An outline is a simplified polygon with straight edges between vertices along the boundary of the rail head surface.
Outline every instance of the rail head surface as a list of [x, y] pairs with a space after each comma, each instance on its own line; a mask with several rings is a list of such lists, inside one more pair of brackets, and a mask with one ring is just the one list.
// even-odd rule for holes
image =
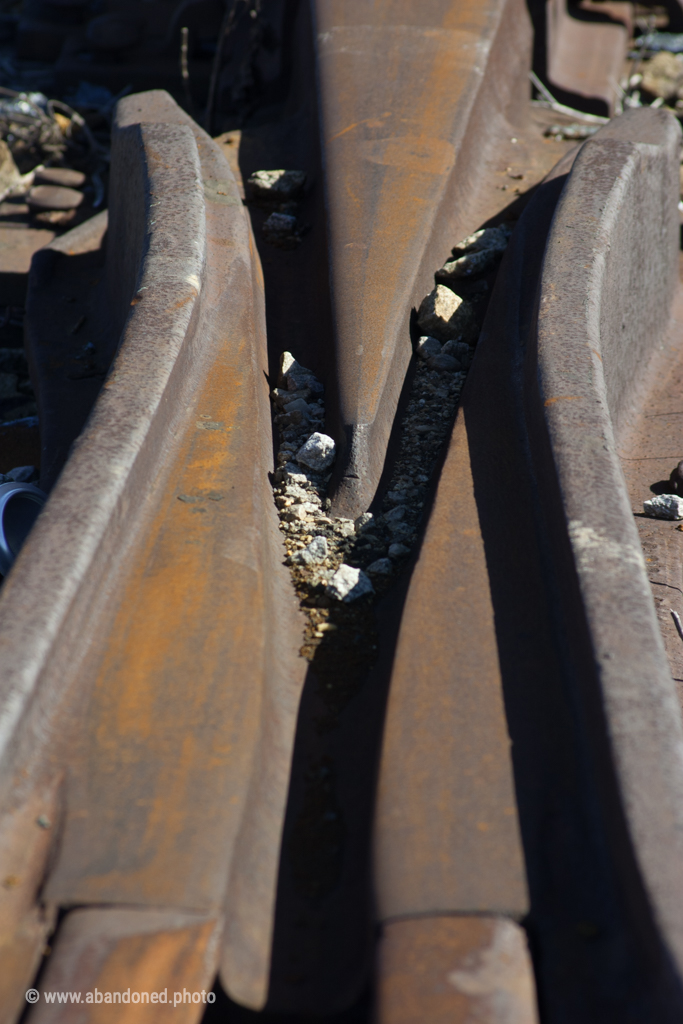
[[356, 516], [370, 506], [381, 475], [398, 400], [412, 352], [409, 342], [411, 311], [433, 287], [433, 274], [457, 239], [468, 233], [481, 179], [481, 166], [493, 158], [497, 144], [514, 134], [509, 125], [519, 118], [526, 100], [531, 31], [526, 7], [518, 0], [452, 3], [440, 0], [417, 4], [399, 0], [380, 6], [334, 0], [316, 0], [315, 11], [320, 112], [339, 411], [340, 456], [335, 472], [333, 502], [340, 514]]
[[677, 215], [680, 126], [666, 111], [628, 111], [586, 143], [576, 160], [556, 209], [543, 263], [537, 319], [537, 385], [532, 384], [530, 422], [544, 418], [551, 465], [539, 461], [540, 480], [556, 475], [598, 679], [611, 753], [630, 838], [654, 915], [683, 978], [683, 731], [680, 711], [656, 615], [648, 578], [617, 449], [620, 432], [639, 393], [643, 367], [662, 344], [677, 281], [679, 228]]
[[[34, 920], [38, 892], [48, 906], [130, 906], [190, 910], [214, 921], [216, 934], [202, 968], [208, 988], [219, 966], [231, 995], [256, 1009], [266, 1000], [279, 847], [303, 665], [298, 656], [299, 616], [285, 567], [268, 473], [272, 466], [262, 277], [247, 218], [232, 174], [219, 148], [162, 92], [128, 97], [119, 103], [113, 135], [112, 192], [105, 269], [110, 317], [122, 334], [117, 354], [88, 422], [5, 586], [0, 600], [3, 822], [26, 819], [33, 828], [26, 850], [37, 862], [25, 879], [30, 891], [0, 936], [11, 948], [18, 934], [30, 936], [2, 1007], [11, 1021], [29, 983], [52, 919]], [[66, 983], [78, 981], [79, 965], [56, 936], [53, 955]], [[37, 819], [49, 822], [49, 848]]]

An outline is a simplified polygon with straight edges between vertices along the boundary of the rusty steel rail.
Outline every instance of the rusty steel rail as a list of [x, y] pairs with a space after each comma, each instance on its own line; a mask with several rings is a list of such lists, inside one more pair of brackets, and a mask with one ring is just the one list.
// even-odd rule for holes
[[[679, 128], [663, 110], [625, 113], [577, 151], [541, 135], [549, 120], [527, 102], [533, 30], [522, 0], [368, 4], [316, 0], [298, 5], [290, 27], [291, 89], [279, 121], [242, 130], [234, 168], [242, 179], [265, 167], [298, 167], [309, 176], [301, 210], [311, 230], [295, 250], [270, 249], [261, 230], [267, 211], [250, 206], [251, 227], [224, 152], [162, 91], [129, 96], [117, 105], [109, 210], [52, 243], [34, 257], [29, 284], [26, 341], [41, 417], [41, 482], [51, 497], [0, 594], [0, 1023], [15, 1024], [33, 980], [41, 991], [210, 989], [217, 974], [228, 997], [252, 1010], [317, 1015], [345, 1010], [371, 985], [379, 1024], [435, 1024], [477, 1018], [501, 1024], [571, 1021], [679, 1021], [683, 1004], [683, 909], [678, 884], [682, 860], [683, 728], [670, 668], [683, 663], [666, 605], [655, 607], [631, 509], [648, 496], [648, 460], [665, 476], [679, 456], [673, 407], [650, 439], [649, 419], [663, 403], [680, 401], [681, 290], [677, 257]], [[328, 431], [338, 444], [330, 513], [349, 517], [379, 507], [392, 472], [413, 374], [414, 313], [453, 244], [480, 226], [517, 223], [498, 276], [447, 450], [436, 469], [416, 547], [392, 590], [367, 611], [376, 654], [360, 665], [346, 652], [350, 696], [325, 720], [322, 666], [300, 656], [304, 623], [287, 570], [272, 493], [273, 443], [268, 394], [282, 351], [289, 350], [326, 385]], [[334, 783], [334, 870], [316, 892], [297, 889], [294, 842], [315, 842], [321, 799], [310, 778], [321, 766]], [[682, 560], [670, 525], [641, 521], [642, 543], [671, 588], [681, 585]], [[29, 1024], [108, 1019], [41, 1001], [28, 1012]], [[185, 1004], [172, 1019], [198, 1022], [204, 1008]], [[613, 65], [626, 33], [607, 25]], [[166, 1021], [172, 1011], [145, 1007], [145, 1021]]]
[[[106, 246], [96, 229], [83, 246], [82, 232], [40, 255], [32, 275], [28, 340], [45, 420], [46, 484], [51, 484], [65, 452], [65, 431], [82, 417], [84, 401], [67, 427], [54, 416], [55, 403], [89, 337], [101, 361], [122, 336], [106, 384], [2, 595], [3, 710], [2, 877], [18, 879], [2, 921], [2, 1020], [15, 1020], [59, 906], [81, 906], [61, 924], [44, 983], [121, 988], [128, 950], [150, 965], [157, 985], [210, 988], [219, 963], [235, 997], [257, 1006], [265, 1000], [280, 831], [302, 670], [297, 667], [297, 610], [283, 567], [267, 471], [272, 467], [261, 276], [234, 179], [218, 147], [163, 93], [152, 93], [120, 103], [113, 137], [112, 190]], [[93, 258], [103, 264], [95, 300], [83, 288], [67, 315], [100, 317], [88, 334], [67, 333], [60, 349], [46, 328], [44, 303], [57, 306], [82, 282], [83, 260], [91, 278]], [[44, 1003], [33, 1010], [36, 1019], [50, 1019]], [[228, 929], [222, 924], [225, 905], [231, 906]], [[96, 941], [100, 959], [89, 956]]]
[[[669, 114], [641, 111], [623, 115], [586, 144], [570, 171], [571, 157], [558, 165], [523, 213], [501, 268], [450, 445], [399, 634], [387, 712], [378, 798], [376, 868], [380, 915], [386, 921], [381, 956], [379, 1020], [393, 1021], [465, 1019], [469, 974], [460, 965], [464, 913], [507, 915], [524, 906], [524, 881], [505, 766], [506, 740], [494, 713], [501, 691], [505, 699], [531, 903], [528, 925], [537, 942], [539, 998], [549, 1020], [598, 1020], [631, 1012], [636, 1020], [676, 1020], [681, 1013], [681, 795], [683, 780], [681, 713], [658, 624], [618, 450], [624, 451], [637, 512], [646, 496], [643, 448], [653, 450], [644, 430], [654, 394], [680, 404], [680, 348], [677, 197], [680, 130]], [[680, 545], [663, 547], [662, 524], [643, 519], [641, 527], [673, 581], [680, 580]], [[449, 947], [462, 979], [460, 992], [445, 991], [438, 977]], [[501, 966], [500, 996], [513, 1012], [520, 992]], [[674, 666], [682, 662], [669, 614], [662, 616]], [[489, 963], [501, 956], [505, 945], [488, 936]], [[656, 455], [671, 470], [676, 448], [668, 421], [669, 459]], [[459, 809], [450, 818], [428, 812], [440, 805]]]

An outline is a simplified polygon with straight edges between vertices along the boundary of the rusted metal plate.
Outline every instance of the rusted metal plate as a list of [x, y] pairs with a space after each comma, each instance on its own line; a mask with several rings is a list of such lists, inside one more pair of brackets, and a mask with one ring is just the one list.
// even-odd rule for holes
[[[114, 179], [105, 265], [112, 323], [123, 328], [120, 349], [84, 432], [52, 493], [47, 507], [4, 587], [0, 604], [3, 710], [3, 813], [28, 804], [44, 780], [69, 768], [61, 791], [60, 845], [42, 881], [46, 904], [120, 904], [187, 909], [226, 920], [224, 949], [211, 945], [212, 971], [222, 962], [224, 982], [233, 996], [255, 1007], [265, 1001], [280, 833], [301, 680], [297, 612], [284, 567], [267, 469], [272, 466], [261, 278], [239, 195], [221, 151], [163, 94], [128, 98], [119, 108], [114, 144]], [[13, 1020], [14, 1007], [7, 1003], [3, 1019]]]
[[431, 277], [457, 239], [466, 234], [483, 167], [509, 130], [507, 120], [515, 120], [528, 93], [526, 81], [531, 39], [526, 8], [516, 0], [450, 4], [441, 0], [418, 5], [396, 1], [379, 7], [322, 0], [315, 6], [329, 252], [342, 452], [337, 468], [335, 507], [342, 513], [357, 515], [371, 504], [379, 479], [400, 391], [411, 354], [409, 342], [410, 311], [432, 287]]
[[378, 984], [375, 1019], [380, 1024], [463, 1024], [475, 1020], [484, 1024], [535, 1024], [538, 1020], [533, 973], [525, 935], [520, 927], [507, 918], [455, 915], [394, 921], [384, 924], [379, 945]]

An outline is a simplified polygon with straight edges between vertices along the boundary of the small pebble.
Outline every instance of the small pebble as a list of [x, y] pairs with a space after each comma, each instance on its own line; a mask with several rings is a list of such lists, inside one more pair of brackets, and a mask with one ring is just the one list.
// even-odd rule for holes
[[326, 588], [327, 595], [348, 604], [367, 594], [374, 593], [374, 589], [368, 576], [360, 569], [343, 563], [331, 578]]
[[416, 352], [418, 356], [425, 360], [429, 360], [433, 356], [437, 355], [441, 353], [441, 343], [435, 338], [426, 335], [419, 338], [416, 345]]
[[670, 474], [670, 482], [672, 485], [672, 491], [683, 493], [683, 459]]
[[431, 357], [428, 361], [428, 366], [432, 369], [441, 372], [453, 372], [461, 368], [460, 362], [452, 356], [440, 352], [439, 354]]
[[388, 523], [393, 523], [402, 520], [406, 511], [406, 506], [399, 505], [384, 514], [384, 520]]
[[492, 267], [508, 245], [510, 231], [505, 224], [499, 227], [483, 229], [466, 238], [453, 249], [454, 260], [447, 262], [435, 275], [436, 282], [448, 282], [485, 272]]
[[83, 172], [68, 168], [56, 167], [37, 169], [34, 174], [34, 182], [37, 184], [45, 184], [61, 186], [78, 189], [86, 182], [86, 176]]
[[331, 466], [335, 458], [336, 446], [333, 438], [319, 432], [314, 432], [299, 450], [295, 457], [297, 462], [307, 466], [316, 471], [321, 471]]
[[427, 295], [420, 305], [417, 321], [419, 327], [425, 334], [444, 342], [455, 337], [474, 337], [477, 331], [476, 322], [471, 304], [443, 285], [439, 283], [434, 290]]
[[319, 536], [314, 538], [308, 546], [292, 555], [292, 562], [303, 565], [310, 565], [322, 561], [328, 556], [329, 550], [327, 539], [323, 536]]
[[683, 498], [672, 494], [663, 494], [643, 502], [643, 507], [646, 515], [656, 518], [670, 520], [676, 520], [683, 519]]
[[511, 227], [505, 223], [496, 227], [480, 229], [464, 239], [457, 245], [453, 247], [452, 252], [454, 256], [488, 250], [494, 250], [502, 253], [507, 247], [512, 231]]
[[401, 540], [411, 540], [413, 531], [409, 525], [403, 522], [392, 522], [387, 524], [389, 530], [392, 535], [392, 539], [397, 542], [401, 542]]
[[[265, 221], [262, 228], [264, 235], [284, 238], [293, 235], [296, 229], [296, 217], [289, 214], [285, 214], [274, 212]], [[31, 201], [29, 192], [29, 203]]]
[[256, 171], [248, 178], [247, 185], [251, 197], [276, 202], [292, 200], [300, 194], [306, 184], [306, 175], [303, 171], [278, 169]]
[[410, 549], [401, 543], [392, 543], [388, 549], [388, 554], [390, 558], [400, 558], [410, 553]]
[[381, 574], [388, 574], [393, 571], [393, 566], [391, 560], [388, 558], [380, 558], [371, 563], [366, 570], [368, 573]]
[[282, 516], [285, 520], [291, 522], [304, 521], [309, 517], [313, 515], [318, 511], [318, 507], [310, 502], [304, 502], [292, 505], [285, 509]]
[[363, 513], [354, 520], [354, 529], [356, 534], [360, 534], [370, 524], [374, 522], [374, 516], [368, 512]]
[[466, 342], [450, 340], [443, 345], [442, 353], [447, 355], [452, 356], [460, 362], [461, 366], [466, 368], [470, 366], [472, 355], [472, 349]]
[[72, 210], [80, 206], [84, 198], [83, 193], [70, 188], [54, 185], [40, 185], [32, 187], [29, 191], [27, 198], [28, 205], [33, 208], [44, 210]]
[[334, 519], [334, 523], [342, 537], [351, 537], [355, 535], [355, 526], [353, 520], [338, 517]]
[[291, 392], [309, 388], [310, 392], [321, 394], [324, 388], [311, 371], [299, 364], [290, 352], [285, 352], [281, 355], [278, 381], [279, 387]]

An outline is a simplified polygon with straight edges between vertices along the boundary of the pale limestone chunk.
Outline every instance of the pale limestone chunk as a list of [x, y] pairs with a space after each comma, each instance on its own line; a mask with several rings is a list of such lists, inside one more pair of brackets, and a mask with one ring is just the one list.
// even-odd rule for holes
[[314, 432], [295, 455], [296, 461], [314, 470], [319, 472], [331, 466], [335, 458], [336, 446], [333, 438], [319, 432]]
[[361, 569], [344, 564], [343, 563], [331, 578], [326, 588], [326, 593], [334, 599], [349, 603], [367, 594], [374, 593], [374, 589], [369, 578]]
[[660, 519], [675, 520], [683, 519], [683, 498], [670, 494], [662, 494], [643, 502], [644, 512], [649, 516]]

